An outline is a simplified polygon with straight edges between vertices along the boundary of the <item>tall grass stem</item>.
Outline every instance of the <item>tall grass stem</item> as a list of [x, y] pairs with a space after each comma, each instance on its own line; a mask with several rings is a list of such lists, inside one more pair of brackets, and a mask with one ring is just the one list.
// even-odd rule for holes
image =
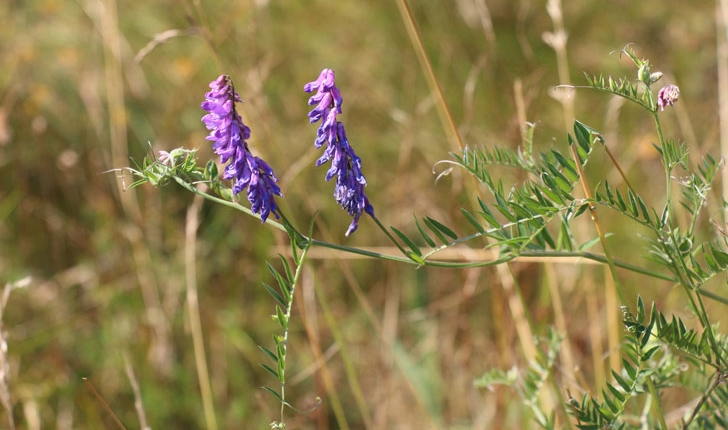
[[202, 206], [203, 199], [199, 194], [194, 197], [192, 204], [188, 207], [185, 228], [185, 269], [186, 299], [195, 360], [203, 407], [204, 418], [207, 430], [217, 430], [217, 425], [211, 387], [205, 352], [204, 341], [198, 300], [196, 263], [197, 259], [197, 230], [200, 224], [199, 217], [200, 210]]
[[436, 77], [423, 43], [412, 12], [407, 0], [397, 0], [397, 3], [408, 32], [422, 67], [425, 71], [425, 76], [432, 92], [436, 94], [438, 99], [438, 112], [445, 127], [450, 130], [454, 144], [452, 148], [453, 151], [461, 150], [465, 147], [448, 105], [438, 81]]

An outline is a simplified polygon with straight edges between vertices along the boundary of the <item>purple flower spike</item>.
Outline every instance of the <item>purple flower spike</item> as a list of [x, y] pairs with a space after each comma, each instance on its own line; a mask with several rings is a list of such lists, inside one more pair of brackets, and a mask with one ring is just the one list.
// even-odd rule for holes
[[337, 202], [353, 219], [345, 235], [351, 235], [357, 228], [360, 217], [364, 212], [374, 217], [374, 208], [370, 203], [364, 191], [366, 180], [361, 170], [361, 161], [348, 141], [343, 124], [337, 120], [337, 115], [342, 112], [343, 99], [335, 83], [335, 75], [332, 69], [324, 69], [316, 81], [308, 83], [304, 86], [304, 91], [308, 93], [317, 91], [317, 93], [309, 98], [308, 105], [317, 105], [308, 115], [312, 124], [321, 120], [314, 146], [320, 148], [324, 143], [328, 144], [323, 154], [316, 162], [317, 167], [331, 160], [331, 166], [324, 177], [328, 181], [336, 177], [334, 196]]
[[670, 84], [666, 86], [659, 90], [658, 95], [658, 105], [661, 111], [664, 111], [664, 108], [668, 106], [672, 106], [678, 99], [680, 93], [679, 88], [675, 85]]
[[232, 81], [228, 75], [221, 75], [214, 81], [210, 83], [211, 90], [205, 94], [205, 100], [201, 105], [202, 109], [209, 113], [202, 117], [202, 121], [210, 132], [206, 139], [214, 142], [213, 147], [215, 153], [219, 155], [222, 164], [228, 163], [224, 170], [223, 179], [230, 180], [235, 180], [232, 190], [235, 195], [248, 188], [247, 196], [253, 213], [259, 214], [264, 223], [271, 212], [278, 218], [277, 207], [274, 196], [282, 196], [277, 180], [271, 167], [262, 159], [252, 155], [247, 144], [246, 140], [250, 138], [250, 130], [243, 122], [235, 107], [235, 102], [242, 102], [241, 98], [234, 89]]

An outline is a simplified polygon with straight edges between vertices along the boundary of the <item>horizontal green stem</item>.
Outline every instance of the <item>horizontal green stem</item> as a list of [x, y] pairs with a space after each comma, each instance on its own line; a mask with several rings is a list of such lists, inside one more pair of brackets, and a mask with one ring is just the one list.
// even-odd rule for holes
[[701, 295], [724, 304], [728, 305], [728, 298], [723, 297], [711, 292], [701, 289], [698, 290], [698, 291], [700, 295]]
[[[580, 258], [606, 264], [608, 259], [603, 255], [585, 252], [543, 251], [524, 251], [518, 254], [506, 254], [496, 259], [481, 261], [457, 262], [427, 259], [422, 265], [405, 256], [392, 255], [326, 242], [301, 235], [302, 240], [310, 242], [311, 246], [316, 246], [368, 257], [419, 266], [451, 268], [467, 268], [492, 266], [504, 263], [522, 257], [555, 258]], [[227, 200], [209, 194], [180, 178], [175, 177], [176, 182], [186, 189], [207, 199], [245, 213], [260, 220], [259, 215], [253, 213], [249, 208]], [[645, 268], [617, 260], [614, 260], [615, 266], [631, 272], [670, 282], [678, 282], [672, 275], [657, 273]], [[702, 289], [698, 292], [706, 297], [728, 305], [728, 298], [723, 297]], [[281, 223], [268, 219], [265, 223], [287, 233], [286, 227]]]

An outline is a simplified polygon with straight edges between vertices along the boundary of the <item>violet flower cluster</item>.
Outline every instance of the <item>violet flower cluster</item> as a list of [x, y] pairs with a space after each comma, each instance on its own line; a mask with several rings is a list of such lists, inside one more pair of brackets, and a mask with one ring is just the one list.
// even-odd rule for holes
[[312, 124], [321, 121], [315, 142], [315, 147], [320, 148], [325, 142], [327, 146], [323, 154], [316, 162], [317, 167], [331, 160], [331, 166], [324, 177], [328, 181], [336, 177], [334, 196], [337, 202], [353, 219], [345, 235], [350, 236], [357, 228], [361, 214], [366, 213], [374, 218], [374, 209], [363, 190], [367, 183], [361, 169], [361, 161], [348, 141], [343, 124], [337, 120], [337, 115], [342, 112], [343, 99], [335, 83], [335, 75], [332, 69], [324, 69], [316, 81], [307, 83], [304, 87], [306, 93], [318, 92], [309, 98], [308, 104], [315, 107], [308, 115]]
[[271, 212], [278, 218], [278, 209], [274, 197], [282, 195], [272, 168], [263, 160], [255, 156], [250, 152], [247, 141], [250, 137], [250, 129], [243, 122], [235, 107], [235, 102], [243, 102], [235, 90], [231, 78], [226, 75], [220, 75], [217, 79], [210, 83], [211, 90], [205, 94], [205, 100], [201, 105], [202, 109], [209, 113], [202, 117], [202, 121], [210, 132], [206, 139], [214, 142], [213, 147], [215, 153], [219, 155], [221, 164], [229, 163], [224, 170], [223, 179], [235, 181], [232, 190], [235, 195], [248, 188], [247, 196], [253, 213], [260, 214], [261, 219], [264, 223]]

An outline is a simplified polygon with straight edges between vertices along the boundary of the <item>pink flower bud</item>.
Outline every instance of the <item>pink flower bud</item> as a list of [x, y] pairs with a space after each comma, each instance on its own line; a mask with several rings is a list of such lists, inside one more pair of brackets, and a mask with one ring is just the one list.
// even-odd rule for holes
[[663, 112], [666, 106], [672, 106], [678, 100], [680, 92], [679, 88], [675, 85], [670, 84], [666, 86], [659, 90], [658, 95], [658, 105]]

